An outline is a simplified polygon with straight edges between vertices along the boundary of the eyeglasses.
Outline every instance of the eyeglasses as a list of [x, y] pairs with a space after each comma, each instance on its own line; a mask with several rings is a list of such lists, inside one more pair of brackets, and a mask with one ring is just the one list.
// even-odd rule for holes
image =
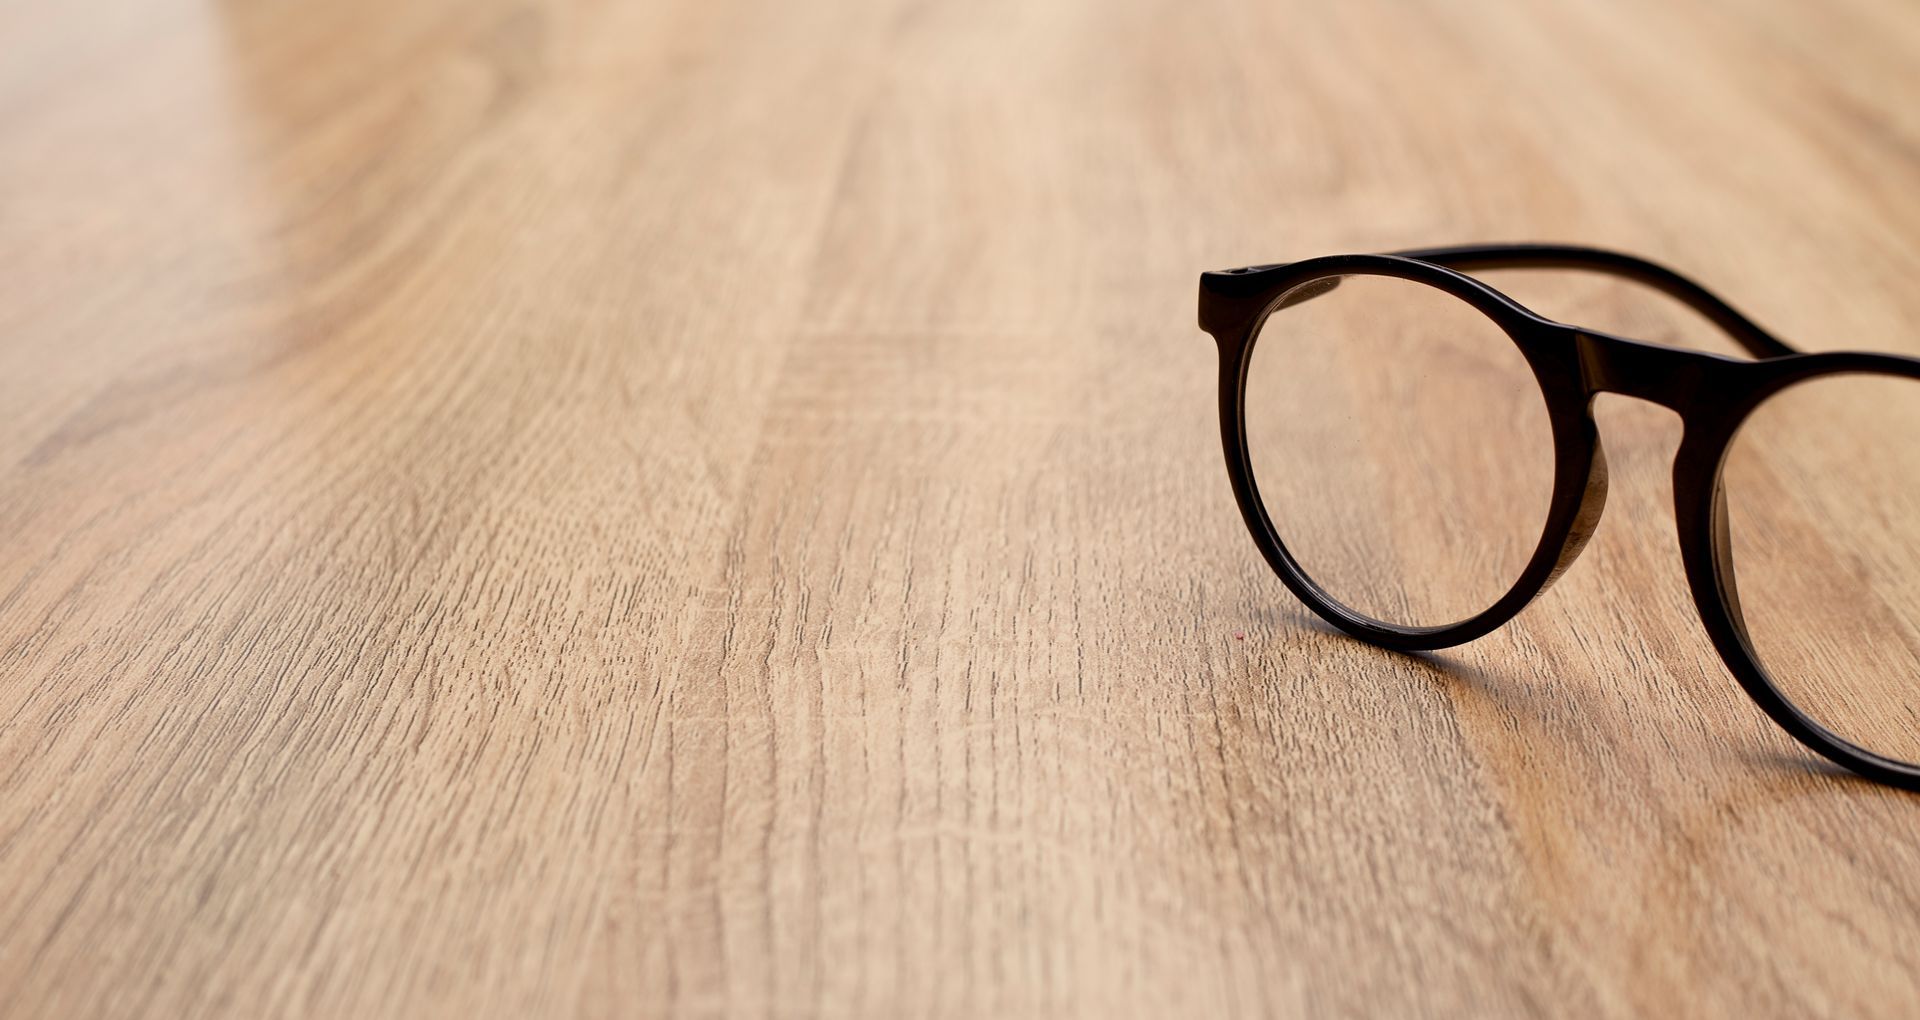
[[[1344, 632], [1392, 650], [1432, 650], [1477, 639], [1508, 621], [1570, 566], [1598, 523], [1607, 490], [1607, 467], [1591, 407], [1602, 392], [1646, 400], [1676, 411], [1685, 426], [1673, 465], [1673, 500], [1687, 583], [1714, 646], [1749, 696], [1778, 724], [1811, 749], [1870, 779], [1917, 791], [1920, 787], [1920, 667], [1920, 359], [1866, 352], [1798, 353], [1699, 285], [1664, 267], [1624, 254], [1565, 245], [1498, 245], [1330, 257], [1202, 274], [1198, 322], [1219, 344], [1221, 428], [1231, 486], [1257, 546], [1288, 588], [1315, 613]], [[1640, 341], [1551, 321], [1464, 272], [1521, 268], [1595, 271], [1653, 287], [1699, 312], [1754, 357], [1749, 361]], [[1631, 600], [1605, 608], [1613, 619], [1632, 618], [1645, 607]]]

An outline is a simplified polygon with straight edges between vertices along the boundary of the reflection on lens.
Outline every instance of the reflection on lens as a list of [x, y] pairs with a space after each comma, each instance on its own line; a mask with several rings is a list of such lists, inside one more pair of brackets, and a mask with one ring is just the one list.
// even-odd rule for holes
[[1245, 406], [1250, 451], [1257, 488], [1280, 538], [1309, 576], [1332, 597], [1364, 615], [1400, 626], [1440, 626], [1465, 620], [1489, 608], [1516, 583], [1541, 540], [1551, 499], [1555, 460], [1550, 424], [1542, 395], [1525, 358], [1505, 331], [1472, 306], [1436, 288], [1388, 277], [1353, 275], [1334, 288], [1271, 314], [1257, 339], [1249, 368]]
[[1825, 377], [1797, 384], [1767, 399], [1743, 424], [1723, 467], [1735, 580], [1742, 617], [1757, 658], [1785, 697], [1835, 734], [1867, 750], [1898, 760], [1920, 763], [1920, 442], [1920, 380], [1852, 375]]

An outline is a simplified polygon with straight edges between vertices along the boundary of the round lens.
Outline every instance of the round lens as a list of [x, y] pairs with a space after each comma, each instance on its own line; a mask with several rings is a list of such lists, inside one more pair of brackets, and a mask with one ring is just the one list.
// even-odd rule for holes
[[1248, 440], [1257, 489], [1281, 541], [1316, 585], [1347, 607], [1382, 622], [1409, 627], [1444, 626], [1470, 618], [1491, 607], [1514, 586], [1541, 541], [1553, 491], [1556, 455], [1543, 396], [1524, 355], [1498, 324], [1464, 301], [1433, 287], [1386, 276], [1350, 275], [1308, 284], [1268, 317], [1253, 348], [1245, 400]]
[[1766, 399], [1742, 425], [1722, 468], [1735, 581], [1742, 620], [1757, 658], [1782, 695], [1833, 733], [1875, 754], [1920, 763], [1920, 442], [1920, 380], [1868, 375], [1835, 375], [1796, 384]]

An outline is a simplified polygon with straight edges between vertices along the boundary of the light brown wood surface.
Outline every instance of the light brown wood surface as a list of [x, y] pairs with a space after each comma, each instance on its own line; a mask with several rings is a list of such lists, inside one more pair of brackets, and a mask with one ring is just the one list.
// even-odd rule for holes
[[[1490, 239], [1574, 239], [1675, 263], [1804, 347], [1920, 351], [1920, 10], [1907, 3], [1008, 3], [89, 0], [0, 11], [0, 1014], [11, 1016], [1910, 1016], [1920, 1009], [1920, 799], [1838, 775], [1775, 730], [1728, 677], [1695, 619], [1674, 544], [1667, 473], [1678, 425], [1655, 407], [1602, 400], [1614, 485], [1602, 529], [1576, 568], [1508, 629], [1425, 659], [1382, 653], [1315, 626], [1260, 560], [1232, 505], [1214, 431], [1214, 349], [1192, 322], [1199, 270], [1327, 253]], [[1513, 287], [1549, 315], [1714, 349], [1711, 333], [1627, 287], [1536, 279]]]

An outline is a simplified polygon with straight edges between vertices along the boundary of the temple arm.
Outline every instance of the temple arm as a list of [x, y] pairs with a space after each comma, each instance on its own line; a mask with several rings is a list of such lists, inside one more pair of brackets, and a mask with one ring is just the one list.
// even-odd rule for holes
[[1755, 357], [1768, 358], [1798, 353], [1790, 347], [1697, 283], [1663, 266], [1626, 254], [1584, 247], [1546, 244], [1503, 244], [1462, 246], [1401, 251], [1390, 253], [1465, 272], [1499, 269], [1560, 269], [1594, 271], [1629, 279], [1664, 292], [1712, 321]]

